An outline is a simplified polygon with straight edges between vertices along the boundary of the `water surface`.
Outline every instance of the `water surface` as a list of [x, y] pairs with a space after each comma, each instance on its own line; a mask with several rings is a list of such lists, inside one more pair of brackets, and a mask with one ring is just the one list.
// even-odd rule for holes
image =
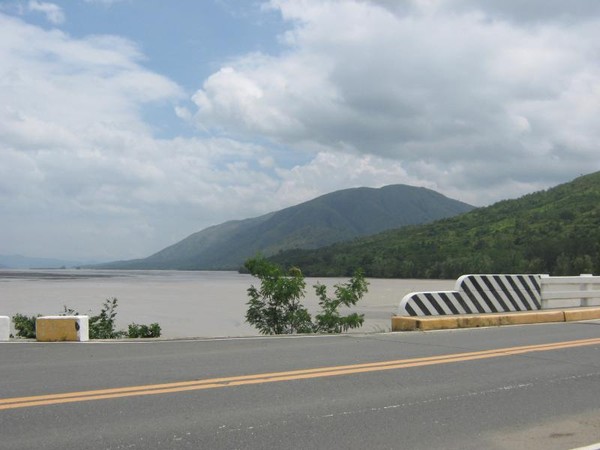
[[[117, 323], [118, 329], [126, 329], [128, 324], [132, 322], [143, 324], [158, 322], [162, 328], [163, 336], [171, 338], [196, 337], [247, 336], [258, 335], [256, 330], [244, 322], [248, 299], [246, 291], [251, 284], [258, 284], [253, 276], [231, 272], [195, 271], [123, 271], [88, 270], [0, 270], [0, 315], [12, 316], [16, 313], [51, 315], [61, 313], [66, 306], [84, 314], [97, 314], [106, 298], [118, 298]], [[390, 329], [392, 315], [405, 294], [416, 291], [451, 290], [454, 286], [455, 280], [369, 279], [369, 291], [354, 310], [365, 314], [365, 323], [360, 330], [365, 332], [386, 331]], [[329, 293], [333, 296], [333, 285], [348, 280], [344, 278], [307, 278], [307, 293], [304, 303], [313, 314], [318, 310], [318, 301], [311, 286], [318, 282], [329, 286]]]

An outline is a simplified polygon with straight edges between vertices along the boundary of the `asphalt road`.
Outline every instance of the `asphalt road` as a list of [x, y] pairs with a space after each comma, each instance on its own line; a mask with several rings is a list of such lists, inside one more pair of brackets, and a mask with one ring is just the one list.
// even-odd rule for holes
[[0, 343], [0, 449], [333, 449], [342, 448], [365, 449], [568, 449], [600, 442], [600, 321], [451, 331], [308, 337], [118, 343]]

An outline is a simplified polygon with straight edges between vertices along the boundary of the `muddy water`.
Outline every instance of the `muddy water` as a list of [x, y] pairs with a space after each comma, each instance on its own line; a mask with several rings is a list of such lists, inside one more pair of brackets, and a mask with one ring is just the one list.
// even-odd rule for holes
[[[76, 310], [80, 313], [98, 313], [105, 299], [114, 297], [118, 298], [117, 327], [125, 329], [130, 322], [145, 323], [159, 322], [164, 336], [170, 338], [197, 337], [244, 336], [257, 335], [256, 330], [244, 322], [247, 298], [246, 289], [256, 281], [253, 277], [232, 272], [138, 271], [49, 270], [39, 271], [17, 271], [5, 270], [0, 272], [0, 315], [12, 315], [16, 313], [51, 315], [61, 313], [65, 306]], [[454, 280], [369, 279], [369, 291], [354, 310], [365, 314], [365, 323], [360, 331], [369, 332], [390, 330], [391, 318], [404, 294], [415, 291], [451, 290], [454, 286]], [[317, 299], [311, 286], [318, 282], [327, 285], [331, 294], [333, 285], [347, 280], [332, 278], [307, 278], [307, 295], [304, 303], [313, 314], [318, 308]]]

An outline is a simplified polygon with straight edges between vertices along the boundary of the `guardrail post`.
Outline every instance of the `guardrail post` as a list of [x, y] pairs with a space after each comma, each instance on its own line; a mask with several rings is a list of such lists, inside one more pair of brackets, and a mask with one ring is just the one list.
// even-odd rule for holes
[[9, 340], [10, 332], [10, 318], [7, 316], [0, 316], [0, 341], [7, 341]]
[[[583, 297], [580, 300], [580, 306], [584, 307], [585, 306], [589, 306], [589, 298]], [[580, 290], [582, 291], [586, 291], [590, 289], [590, 285], [584, 282], [580, 286]], [[580, 277], [584, 278], [587, 277], [591, 277], [594, 275], [592, 274], [580, 274]]]
[[548, 274], [541, 274], [540, 277], [540, 305], [541, 305], [540, 309], [547, 309], [548, 307], [548, 300], [549, 299], [545, 298], [545, 292], [547, 289], [547, 285], [548, 284], [544, 283], [544, 279], [547, 279], [551, 276]]

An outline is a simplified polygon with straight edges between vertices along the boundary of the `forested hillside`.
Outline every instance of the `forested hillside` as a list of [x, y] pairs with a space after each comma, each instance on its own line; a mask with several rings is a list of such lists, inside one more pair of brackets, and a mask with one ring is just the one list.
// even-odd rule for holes
[[272, 258], [277, 263], [288, 266], [293, 265], [300, 267], [306, 275], [335, 276], [347, 276], [360, 266], [369, 277], [424, 278], [453, 278], [468, 273], [545, 273], [560, 275], [600, 272], [600, 171], [545, 191], [534, 193], [515, 200], [508, 200], [455, 217], [424, 225], [407, 227], [312, 251], [295, 251], [283, 252]]

